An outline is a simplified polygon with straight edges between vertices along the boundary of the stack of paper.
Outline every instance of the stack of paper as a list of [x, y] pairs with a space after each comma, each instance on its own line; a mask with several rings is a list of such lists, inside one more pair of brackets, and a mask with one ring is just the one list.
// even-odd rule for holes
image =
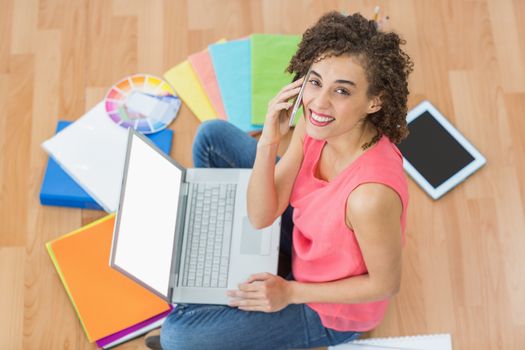
[[[44, 205], [48, 205], [104, 210], [90, 195], [51, 158], [49, 158], [41, 188], [40, 195], [40, 202]], [[165, 129], [157, 133], [145, 135], [152, 141], [163, 151], [169, 155], [171, 148], [173, 134], [173, 130]], [[59, 132], [71, 124], [69, 121], [59, 121], [56, 132]], [[97, 172], [104, 171], [104, 169], [92, 169]], [[62, 164], [67, 168], [69, 164]]]
[[331, 350], [411, 350], [452, 350], [452, 343], [450, 334], [433, 334], [429, 335], [422, 335], [398, 337], [380, 338], [375, 338], [356, 340], [349, 343], [331, 347], [328, 348]]
[[108, 118], [104, 107], [104, 103], [100, 102], [86, 114], [42, 144], [42, 146], [53, 160], [105, 210], [109, 213], [115, 212], [118, 207], [127, 144], [128, 130], [116, 124]]
[[227, 42], [222, 41], [211, 45], [202, 52], [191, 55], [188, 59], [169, 70], [163, 77], [173, 86], [177, 93], [193, 112], [199, 120], [204, 121], [218, 118], [225, 119], [244, 131], [251, 132], [261, 130], [267, 110], [268, 102], [274, 97], [281, 88], [292, 81], [292, 76], [284, 72], [296, 50], [301, 36], [291, 35], [254, 34], [249, 37]]
[[161, 299], [115, 270], [111, 269], [109, 265], [110, 253], [114, 222], [114, 215], [110, 215], [46, 244], [47, 249], [87, 336], [90, 342], [101, 340], [100, 346], [106, 346], [130, 336], [136, 336], [145, 332], [150, 329], [152, 324], [158, 325], [170, 310], [171, 306]]

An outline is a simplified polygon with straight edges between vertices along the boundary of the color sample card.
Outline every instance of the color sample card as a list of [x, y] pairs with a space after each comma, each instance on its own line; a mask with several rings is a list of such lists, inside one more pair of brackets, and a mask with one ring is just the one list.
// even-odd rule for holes
[[291, 59], [297, 50], [301, 37], [296, 35], [255, 34], [251, 36], [251, 109], [252, 123], [258, 125], [263, 125], [269, 101], [286, 85], [292, 83], [292, 74], [284, 73]]
[[181, 101], [169, 84], [157, 77], [149, 75], [137, 74], [123, 79], [111, 87], [105, 98], [105, 109], [110, 119], [118, 125], [126, 129], [131, 127], [141, 133], [148, 134], [157, 132], [167, 127], [176, 117], [181, 105]]
[[[211, 57], [208, 49], [189, 56], [188, 60], [193, 68], [212, 105], [217, 112], [219, 118], [227, 120], [227, 116], [225, 111], [219, 86], [218, 84]], [[217, 43], [222, 43], [226, 41], [222, 39]]]
[[185, 59], [185, 61], [172, 68], [164, 74], [165, 79], [168, 81], [185, 103], [200, 121], [212, 120], [218, 118], [218, 114], [213, 107], [189, 61]]

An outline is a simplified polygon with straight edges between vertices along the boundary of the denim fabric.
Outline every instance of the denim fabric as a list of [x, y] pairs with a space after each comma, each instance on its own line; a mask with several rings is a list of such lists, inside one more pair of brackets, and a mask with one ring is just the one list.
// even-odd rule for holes
[[192, 151], [194, 166], [197, 168], [252, 168], [255, 160], [257, 143], [256, 139], [245, 133], [230, 123], [220, 120], [213, 120], [205, 122], [200, 125], [194, 140]]
[[323, 327], [317, 313], [305, 304], [291, 305], [278, 312], [270, 313], [244, 311], [227, 306], [216, 305], [179, 304], [166, 319], [161, 330], [161, 344], [164, 350], [179, 350], [186, 349], [190, 350], [203, 349], [209, 350], [218, 349], [232, 350], [239, 349], [255, 350], [259, 349], [270, 350], [308, 348], [335, 345], [350, 341], [359, 337], [360, 332], [339, 332]]
[[[305, 304], [291, 305], [278, 312], [269, 313], [244, 311], [224, 305], [178, 304], [163, 324], [161, 331], [161, 343], [164, 350], [187, 349], [195, 350], [206, 349], [273, 349], [286, 349], [320, 347], [341, 344], [360, 337], [361, 332], [339, 332], [324, 327], [317, 313]], [[197, 133], [192, 150], [195, 167], [240, 168], [253, 168], [256, 151], [256, 140], [231, 124], [220, 120], [213, 120], [201, 124]], [[282, 217], [281, 240], [281, 257], [291, 258], [293, 222], [292, 217], [293, 207], [288, 207]]]

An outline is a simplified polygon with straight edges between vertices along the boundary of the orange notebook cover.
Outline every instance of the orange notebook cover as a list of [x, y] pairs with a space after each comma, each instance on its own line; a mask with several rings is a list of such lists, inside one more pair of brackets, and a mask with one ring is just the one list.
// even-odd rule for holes
[[65, 287], [90, 342], [94, 341], [115, 333], [159, 314], [169, 309], [169, 305], [163, 300], [109, 266], [110, 252], [115, 216], [112, 214], [46, 244], [47, 249]]

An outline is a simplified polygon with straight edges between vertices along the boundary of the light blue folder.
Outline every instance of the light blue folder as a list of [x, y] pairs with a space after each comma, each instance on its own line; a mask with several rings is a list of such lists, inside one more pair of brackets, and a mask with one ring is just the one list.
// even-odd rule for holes
[[251, 106], [251, 56], [250, 39], [243, 39], [210, 45], [209, 49], [226, 113], [230, 122], [242, 130], [246, 132], [261, 130], [263, 126], [257, 125], [252, 125], [251, 120], [252, 107]]

